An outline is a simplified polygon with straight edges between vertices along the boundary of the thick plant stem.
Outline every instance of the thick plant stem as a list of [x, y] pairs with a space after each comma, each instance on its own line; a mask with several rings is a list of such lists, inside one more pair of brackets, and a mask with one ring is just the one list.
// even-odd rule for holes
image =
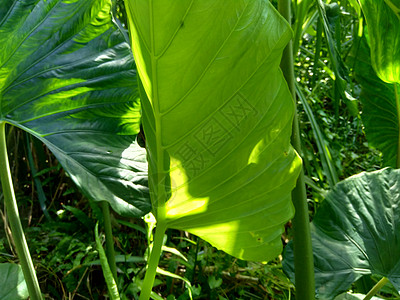
[[[295, 209], [295, 215], [292, 221], [294, 232], [294, 258], [295, 272], [296, 294], [296, 299], [307, 300], [311, 300], [315, 299], [315, 286], [313, 258], [310, 229], [306, 191], [303, 171], [301, 171], [295, 188], [292, 192], [292, 199]], [[281, 66], [284, 75], [292, 95], [296, 107], [296, 96], [295, 92], [293, 58], [292, 46], [290, 42], [284, 51]], [[292, 143], [297, 152], [302, 155], [301, 144], [297, 114], [295, 112], [292, 131]], [[290, 4], [290, 0], [278, 0], [278, 10], [290, 24]]]
[[17, 254], [20, 262], [31, 300], [43, 300], [33, 264], [20, 220], [17, 204], [14, 192], [7, 153], [5, 131], [5, 122], [0, 122], [0, 175], [4, 197], [5, 207], [8, 213], [8, 217]]
[[384, 286], [389, 282], [389, 279], [387, 277], [383, 277], [368, 293], [364, 298], [364, 300], [368, 300], [372, 299], [373, 296]]
[[110, 215], [110, 211], [108, 202], [102, 201], [101, 206], [103, 214], [104, 226], [106, 241], [106, 254], [108, 262], [109, 265], [115, 281], [117, 282], [117, 270], [115, 258], [114, 243], [112, 232], [112, 228]]
[[162, 250], [164, 236], [166, 229], [166, 224], [163, 222], [157, 223], [154, 239], [153, 245], [149, 259], [148, 264], [148, 268], [144, 279], [140, 296], [138, 300], [146, 300], [150, 299], [150, 297], [155, 278], [157, 271], [157, 269], [161, 254]]

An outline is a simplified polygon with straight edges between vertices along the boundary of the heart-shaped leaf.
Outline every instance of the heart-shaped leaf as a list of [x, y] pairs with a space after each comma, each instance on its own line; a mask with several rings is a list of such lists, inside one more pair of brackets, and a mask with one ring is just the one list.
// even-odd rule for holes
[[5, 300], [26, 300], [29, 296], [27, 288], [22, 271], [22, 269], [20, 265], [9, 263], [2, 263], [0, 266], [0, 299]]
[[294, 215], [290, 194], [300, 170], [300, 160], [289, 143], [294, 109], [293, 103], [279, 67], [282, 52], [291, 37], [290, 27], [267, 0], [224, 1], [220, 0], [146, 1], [126, 0], [133, 50], [143, 87], [142, 103], [143, 109], [143, 121], [146, 138], [149, 163], [149, 182], [154, 212], [159, 226], [185, 230], [197, 235], [230, 254], [243, 259], [254, 260], [270, 260], [282, 252], [281, 237], [284, 224]]
[[121, 34], [113, 25], [110, 14], [111, 0], [85, 0], [79, 1], [57, 0], [7, 0], [2, 2], [0, 10], [0, 43], [2, 47], [0, 54], [0, 121], [9, 123], [25, 130], [42, 140], [56, 156], [68, 173], [86, 195], [97, 201], [107, 200], [118, 213], [130, 216], [141, 216], [150, 210], [147, 183], [147, 164], [144, 150], [137, 146], [135, 138], [139, 130], [140, 116], [140, 109], [134, 62], [128, 45], [124, 40]]
[[[320, 299], [332, 299], [337, 295], [347, 290], [351, 284], [364, 275], [373, 274], [387, 277], [398, 291], [400, 288], [400, 233], [398, 229], [400, 224], [400, 170], [387, 168], [376, 172], [362, 173], [351, 177], [341, 182], [329, 193], [316, 214], [311, 226], [315, 270], [316, 292]], [[285, 249], [283, 266], [287, 274], [294, 281], [292, 244], [290, 243]]]
[[372, 65], [380, 78], [384, 81], [390, 83], [400, 83], [400, 2], [397, 0], [360, 0], [361, 7], [365, 15], [371, 42]]
[[[396, 98], [400, 100], [400, 85], [396, 83], [391, 84], [383, 81], [376, 74], [371, 64], [370, 50], [366, 39], [362, 38], [356, 52], [353, 53], [351, 58], [354, 62], [354, 69], [357, 81], [360, 83], [362, 90], [360, 97], [363, 107], [363, 112], [362, 117], [368, 141], [370, 145], [382, 151], [384, 162], [386, 166], [396, 167], [400, 160], [400, 150], [399, 129], [400, 112], [397, 107]], [[398, 89], [394, 89], [394, 85], [398, 85]]]

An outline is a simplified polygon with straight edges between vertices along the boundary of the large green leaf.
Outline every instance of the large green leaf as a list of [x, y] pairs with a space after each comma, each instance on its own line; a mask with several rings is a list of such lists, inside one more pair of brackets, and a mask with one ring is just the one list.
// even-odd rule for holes
[[114, 28], [110, 14], [111, 0], [2, 0], [0, 12], [0, 43], [2, 47], [0, 54], [0, 121], [9, 123], [25, 130], [41, 139], [51, 150], [74, 180], [88, 196], [97, 201], [107, 200], [118, 213], [131, 216], [140, 216], [148, 212], [150, 208], [147, 185], [147, 164], [144, 150], [137, 146], [135, 138], [139, 130], [140, 109], [134, 62], [128, 45], [124, 40], [120, 32]]
[[2, 263], [0, 266], [0, 299], [5, 300], [26, 300], [29, 296], [25, 280], [23, 275], [21, 266], [16, 264], [8, 263]]
[[[400, 170], [387, 168], [379, 171], [355, 175], [341, 182], [329, 193], [316, 214], [311, 226], [317, 295], [322, 299], [332, 299], [337, 295], [347, 290], [351, 284], [363, 275], [372, 274], [388, 277], [396, 289], [400, 291], [400, 233], [398, 229], [400, 224]], [[285, 248], [284, 258], [284, 268], [293, 282], [294, 280], [292, 243]]]
[[399, 136], [400, 104], [400, 4], [399, 0], [360, 0], [362, 9], [366, 18], [368, 43], [362, 40], [360, 47], [355, 55], [355, 70], [358, 81], [362, 84], [362, 89], [361, 99], [363, 103], [363, 119], [366, 126], [366, 131], [369, 143], [383, 152], [385, 164], [394, 167], [400, 168], [400, 140]]
[[289, 143], [294, 106], [279, 66], [282, 50], [291, 38], [290, 27], [267, 0], [218, 1], [214, 0], [152, 1], [126, 0], [134, 54], [143, 87], [142, 101], [144, 130], [146, 136], [149, 165], [149, 182], [154, 210], [159, 226], [186, 230], [201, 237], [221, 249], [237, 257], [252, 260], [269, 260], [281, 252], [281, 236], [284, 224], [294, 215], [290, 194], [300, 170], [300, 160]]
[[400, 0], [360, 0], [361, 6], [365, 16], [370, 36], [371, 44], [372, 64], [379, 77], [385, 82], [394, 83], [400, 83]]
[[[363, 107], [363, 112], [362, 117], [368, 141], [370, 145], [382, 151], [384, 162], [386, 166], [396, 167], [399, 160], [400, 146], [399, 132], [400, 108], [397, 107], [395, 93], [394, 84], [387, 83], [381, 80], [375, 72], [371, 64], [370, 51], [367, 41], [364, 37], [360, 42], [360, 45], [356, 52], [352, 54], [352, 58], [357, 81], [360, 83], [362, 90], [360, 97]], [[400, 87], [397, 91], [397, 98], [400, 98]]]

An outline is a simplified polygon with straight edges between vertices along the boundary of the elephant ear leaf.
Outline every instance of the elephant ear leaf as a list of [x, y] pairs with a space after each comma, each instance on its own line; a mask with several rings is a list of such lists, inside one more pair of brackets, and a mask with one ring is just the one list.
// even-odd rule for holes
[[400, 99], [400, 89], [393, 89], [394, 85], [400, 85], [396, 83], [393, 84], [382, 81], [377, 75], [372, 66], [369, 46], [366, 38], [362, 38], [358, 49], [350, 57], [353, 62], [356, 78], [362, 88], [360, 97], [363, 107], [363, 112], [362, 117], [369, 145], [370, 145], [382, 151], [385, 166], [396, 167], [400, 162], [400, 149], [399, 138], [400, 130], [399, 126], [400, 112], [397, 107], [397, 99]]
[[399, 123], [400, 117], [400, 8], [399, 1], [383, 0], [360, 0], [362, 9], [366, 18], [367, 28], [365, 37], [353, 57], [356, 76], [362, 87], [362, 93], [360, 97], [363, 104], [363, 120], [365, 124], [367, 137], [370, 144], [383, 152], [384, 165], [399, 168], [400, 166], [400, 141], [399, 137], [400, 133]]
[[[353, 176], [341, 182], [329, 193], [316, 214], [311, 226], [312, 241], [314, 256], [316, 287], [316, 292], [320, 299], [333, 299], [337, 295], [345, 291], [357, 280], [364, 275], [373, 274], [387, 277], [396, 289], [400, 291], [400, 233], [398, 229], [400, 225], [400, 191], [399, 186], [400, 170], [387, 168], [375, 172], [363, 173]], [[285, 248], [283, 265], [286, 272], [294, 282], [293, 255], [292, 242]]]
[[293, 215], [291, 194], [302, 163], [289, 142], [294, 111], [293, 102], [279, 66], [282, 52], [291, 37], [291, 31], [288, 25], [267, 0], [228, 1], [201, 0], [167, 1], [144, 1], [126, 0], [133, 50], [143, 88], [142, 92], [143, 120], [149, 163], [149, 181], [154, 213], [157, 218], [157, 226], [185, 230], [197, 235], [230, 254], [242, 259], [264, 261], [274, 258], [282, 251], [281, 236], [285, 224]]
[[360, 0], [361, 6], [365, 16], [370, 38], [372, 65], [380, 78], [382, 80], [389, 83], [396, 83], [400, 84], [400, 2], [397, 0]]
[[73, 179], [86, 195], [96, 201], [108, 201], [118, 213], [129, 216], [142, 216], [150, 210], [147, 182], [147, 164], [144, 150], [135, 143], [136, 136], [139, 131], [140, 117], [140, 108], [135, 69], [129, 45], [125, 42], [121, 34], [113, 25], [110, 14], [111, 0], [90, 0], [78, 1], [56, 0], [7, 0], [2, 2], [0, 12], [0, 43], [2, 47], [0, 54], [0, 122], [5, 122], [23, 129], [37, 137], [47, 145]]

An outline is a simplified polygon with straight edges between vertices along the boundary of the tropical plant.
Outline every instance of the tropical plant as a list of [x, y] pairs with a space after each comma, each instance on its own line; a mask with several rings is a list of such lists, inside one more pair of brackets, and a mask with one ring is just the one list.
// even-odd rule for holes
[[[311, 226], [316, 276], [316, 295], [321, 299], [333, 299], [339, 294], [348, 290], [353, 283], [364, 275], [372, 274], [384, 276], [376, 288], [372, 290], [365, 299], [369, 299], [384, 285], [390, 280], [397, 290], [399, 290], [399, 272], [398, 267], [400, 246], [398, 242], [399, 238], [397, 228], [399, 203], [398, 186], [400, 170], [384, 169], [374, 172], [358, 174], [339, 183], [326, 197], [314, 219]], [[290, 277], [294, 282], [293, 259], [292, 247], [286, 247], [284, 266]]]
[[32, 299], [41, 299], [40, 293], [21, 226], [9, 171], [5, 141], [5, 124], [10, 124], [25, 130], [46, 144], [84, 193], [95, 201], [106, 201], [120, 214], [135, 217], [142, 216], [150, 210], [148, 196], [146, 172], [147, 168], [144, 150], [136, 144], [135, 137], [139, 131], [140, 109], [134, 67], [129, 46], [124, 40], [119, 30], [114, 27], [110, 13], [112, 1], [84, 1], [72, 2], [59, 0], [45, 1], [6, 0], [2, 2], [0, 13], [0, 42], [4, 46], [0, 54], [0, 80], [1, 178], [5, 202], [17, 251]]

